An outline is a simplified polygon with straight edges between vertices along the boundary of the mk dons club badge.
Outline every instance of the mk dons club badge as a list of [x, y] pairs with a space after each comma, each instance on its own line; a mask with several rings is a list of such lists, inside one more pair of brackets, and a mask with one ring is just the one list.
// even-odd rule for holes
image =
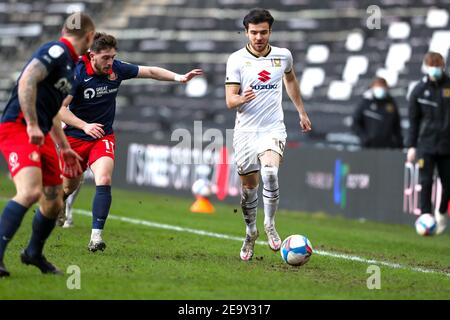
[[272, 66], [275, 67], [281, 67], [281, 59], [277, 58], [273, 59], [272, 60]]

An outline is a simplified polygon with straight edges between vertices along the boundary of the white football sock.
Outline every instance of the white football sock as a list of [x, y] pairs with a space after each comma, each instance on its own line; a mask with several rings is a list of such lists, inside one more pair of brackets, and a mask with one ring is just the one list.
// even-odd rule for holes
[[91, 240], [96, 241], [101, 241], [102, 239], [101, 235], [103, 230], [99, 229], [92, 229], [91, 236]]
[[257, 210], [258, 202], [258, 197], [257, 193], [258, 189], [258, 186], [253, 189], [249, 189], [243, 186], [242, 185], [241, 192], [241, 204], [243, 215], [246, 225], [246, 230], [247, 234], [253, 234], [257, 232], [256, 221]]
[[279, 195], [278, 172], [278, 168], [274, 166], [266, 166], [261, 168], [261, 175], [263, 183], [263, 194], [264, 212], [265, 216], [264, 221], [264, 225], [274, 225], [274, 220], [276, 211], [278, 207], [279, 201]]
[[71, 220], [72, 220], [73, 206], [76, 198], [79, 192], [80, 188], [80, 186], [70, 195], [69, 196], [66, 201], [66, 209], [65, 207], [66, 213], [66, 219]]

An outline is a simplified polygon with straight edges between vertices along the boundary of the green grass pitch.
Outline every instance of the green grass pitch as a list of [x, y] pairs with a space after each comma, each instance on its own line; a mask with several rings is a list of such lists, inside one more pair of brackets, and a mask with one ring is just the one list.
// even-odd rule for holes
[[[189, 208], [193, 200], [139, 192], [132, 192], [113, 188], [112, 218], [107, 221], [104, 237], [108, 247], [104, 252], [89, 253], [87, 249], [90, 233], [91, 217], [75, 213], [75, 226], [70, 229], [56, 228], [46, 245], [45, 256], [65, 272], [71, 264], [80, 267], [80, 289], [68, 289], [67, 284], [70, 274], [63, 276], [41, 275], [38, 269], [20, 264], [19, 251], [26, 246], [31, 230], [32, 210], [28, 212], [19, 231], [9, 245], [4, 261], [12, 275], [8, 278], [0, 280], [0, 299], [290, 299], [450, 299], [450, 235], [423, 237], [417, 235], [412, 226], [394, 225], [350, 220], [318, 213], [312, 214], [282, 210], [277, 213], [277, 228], [282, 238], [292, 234], [306, 234], [317, 252], [304, 267], [292, 267], [283, 263], [279, 253], [272, 252], [267, 245], [257, 245], [254, 258], [249, 262], [240, 261], [239, 252], [242, 242], [231, 239], [213, 237], [192, 232], [193, 229], [243, 238], [245, 230], [243, 221], [238, 205], [232, 206], [214, 203], [217, 212], [211, 215], [190, 213]], [[371, 263], [324, 255], [328, 252], [402, 265], [398, 268], [381, 264], [381, 288], [369, 290], [366, 281], [372, 275], [366, 271]], [[85, 184], [76, 203], [76, 209], [90, 210], [94, 187]], [[4, 206], [5, 200], [15, 193], [13, 185], [2, 172], [0, 180], [0, 211]], [[259, 241], [266, 241], [262, 225], [263, 212], [260, 207], [258, 214]], [[144, 221], [182, 228], [177, 230], [164, 229], [157, 225], [139, 224]], [[135, 219], [123, 221], [119, 217]]]

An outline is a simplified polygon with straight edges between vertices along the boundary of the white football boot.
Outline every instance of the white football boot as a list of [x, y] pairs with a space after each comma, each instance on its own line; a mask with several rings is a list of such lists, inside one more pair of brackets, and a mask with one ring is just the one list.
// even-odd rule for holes
[[274, 225], [265, 225], [264, 228], [266, 235], [267, 235], [269, 247], [274, 251], [276, 251], [280, 250], [280, 249], [282, 242], [276, 230]]
[[102, 251], [104, 251], [106, 247], [106, 243], [103, 241], [101, 236], [102, 230], [94, 229], [92, 230], [91, 239], [88, 245], [88, 250], [92, 252], [95, 252], [99, 250]]
[[251, 234], [247, 234], [240, 252], [240, 256], [242, 260], [247, 261], [251, 260], [253, 256], [255, 243], [259, 235], [258, 231], [255, 232], [257, 233]]
[[65, 228], [70, 228], [74, 226], [73, 220], [71, 218], [67, 218], [62, 227]]
[[443, 233], [446, 228], [448, 217], [448, 216], [447, 212], [442, 214], [440, 213], [438, 208], [436, 208], [435, 211], [434, 215], [436, 222], [437, 226], [436, 230], [436, 234], [440, 234]]

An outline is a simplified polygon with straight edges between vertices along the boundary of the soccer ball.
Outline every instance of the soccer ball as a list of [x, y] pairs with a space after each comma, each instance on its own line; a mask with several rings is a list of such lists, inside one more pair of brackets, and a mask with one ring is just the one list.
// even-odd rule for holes
[[192, 192], [195, 196], [208, 197], [211, 195], [211, 188], [210, 183], [208, 180], [204, 179], [197, 179], [192, 186]]
[[300, 266], [306, 264], [309, 260], [313, 252], [312, 246], [309, 240], [305, 236], [301, 235], [291, 235], [284, 240], [281, 246], [281, 250], [280, 251], [283, 261], [291, 265], [296, 266]]
[[415, 223], [416, 232], [420, 235], [423, 236], [435, 235], [437, 224], [435, 218], [430, 214], [421, 214], [417, 219]]

